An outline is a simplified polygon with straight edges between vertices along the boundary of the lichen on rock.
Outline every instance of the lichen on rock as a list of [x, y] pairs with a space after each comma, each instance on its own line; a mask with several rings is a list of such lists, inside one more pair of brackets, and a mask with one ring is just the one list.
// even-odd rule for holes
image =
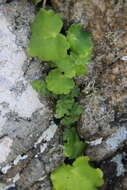
[[[29, 40], [30, 30], [30, 23], [34, 20], [35, 12], [33, 5], [25, 1], [14, 0], [9, 2], [0, 1], [0, 155], [0, 176], [3, 188], [8, 189], [12, 187], [21, 190], [26, 187], [29, 189], [38, 189], [41, 183], [43, 187], [46, 183], [49, 190], [50, 184], [48, 175], [58, 163], [60, 163], [64, 157], [62, 153], [62, 146], [60, 145], [62, 141], [60, 136], [54, 137], [57, 133], [61, 133], [60, 132], [57, 126], [52, 124], [51, 121], [53, 118], [52, 110], [49, 106], [48, 100], [44, 97], [40, 97], [33, 89], [30, 82], [38, 77], [42, 78], [45, 74], [42, 69], [42, 64], [36, 59], [31, 59], [27, 54], [27, 48]], [[46, 182], [40, 180], [46, 176]], [[46, 162], [42, 157], [47, 158]], [[37, 140], [41, 138], [41, 142]], [[53, 149], [56, 145], [57, 149]], [[33, 187], [36, 182], [37, 185]], [[37, 146], [34, 146], [35, 142]], [[50, 154], [50, 160], [48, 157]]]
[[[102, 1], [96, 0], [58, 0], [52, 0], [52, 5], [56, 11], [60, 13], [64, 18], [68, 27], [70, 23], [82, 23], [85, 30], [91, 32], [94, 43], [94, 47], [93, 58], [90, 64], [89, 73], [85, 76], [76, 78], [76, 83], [82, 86], [82, 92], [78, 102], [84, 107], [84, 111], [78, 124], [78, 131], [80, 136], [88, 142], [86, 153], [88, 155], [96, 162], [100, 162], [106, 163], [107, 159], [111, 160], [113, 155], [118, 153], [127, 147], [126, 143], [127, 139], [126, 131], [127, 125], [127, 62], [126, 58], [127, 54], [127, 11], [126, 13], [127, 5], [127, 1], [122, 0], [118, 1], [114, 0], [107, 1], [103, 0]], [[105, 186], [101, 189], [126, 190], [127, 186], [125, 182], [126, 176], [122, 178], [117, 178], [116, 173], [110, 177], [110, 172], [107, 168]], [[118, 180], [117, 185], [112, 182]]]

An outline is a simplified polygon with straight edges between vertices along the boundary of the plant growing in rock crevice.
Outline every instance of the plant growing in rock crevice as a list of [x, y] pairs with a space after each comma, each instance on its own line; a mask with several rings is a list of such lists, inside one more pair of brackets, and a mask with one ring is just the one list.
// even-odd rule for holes
[[[73, 24], [67, 32], [67, 37], [60, 33], [61, 29], [62, 29], [63, 23], [59, 15], [55, 14], [52, 10], [46, 11], [45, 9], [41, 9], [37, 15], [34, 22], [31, 27], [32, 35], [28, 51], [31, 56], [37, 57], [41, 60], [50, 62], [52, 70], [48, 74], [44, 81], [33, 81], [33, 87], [40, 92], [44, 92], [45, 95], [52, 93], [56, 95], [60, 95], [65, 94], [65, 95], [72, 94], [75, 88], [75, 83], [73, 77], [81, 75], [87, 73], [87, 68], [88, 62], [92, 55], [92, 50], [93, 44], [89, 33], [82, 30], [82, 26], [78, 24], [79, 25]], [[66, 126], [70, 125], [74, 123], [78, 120], [82, 110], [78, 104], [73, 102], [76, 99], [68, 96], [64, 96], [64, 98], [60, 98], [57, 102], [56, 106], [57, 110], [56, 118], [62, 118], [61, 123]], [[58, 105], [63, 104], [69, 101], [73, 101], [72, 107], [68, 109], [68, 114], [64, 114], [62, 117], [58, 116], [59, 108], [58, 110]], [[61, 105], [61, 109], [63, 108]], [[69, 49], [69, 54], [68, 52]]]
[[[46, 11], [45, 9], [41, 9], [37, 15], [34, 22], [31, 27], [32, 35], [28, 51], [29, 55], [36, 57], [43, 61], [48, 61], [52, 63], [53, 68], [49, 73], [45, 80], [48, 90], [55, 94], [69, 94], [75, 86], [74, 82], [73, 77], [82, 75], [87, 72], [87, 66], [88, 62], [91, 58], [92, 48], [93, 47], [91, 38], [89, 32], [83, 32], [81, 25], [73, 24], [69, 29], [66, 36], [60, 33], [61, 29], [62, 29], [63, 23], [59, 15], [55, 14], [52, 10]], [[69, 54], [67, 53], [69, 49]]]
[[[81, 90], [75, 85], [74, 77], [82, 75], [87, 72], [88, 61], [92, 58], [92, 51], [93, 45], [90, 34], [88, 32], [84, 32], [81, 24], [72, 24], [66, 33], [66, 36], [61, 33], [60, 32], [63, 26], [63, 22], [60, 16], [56, 14], [51, 10], [40, 9], [40, 10], [31, 26], [31, 30], [32, 34], [28, 50], [29, 55], [36, 57], [43, 61], [47, 61], [51, 65], [51, 69], [48, 74], [44, 80], [36, 80], [32, 82], [33, 88], [40, 93], [50, 97], [53, 95], [56, 99], [56, 105], [55, 118], [60, 119], [60, 123], [65, 127], [64, 136], [65, 143], [64, 146], [64, 153], [67, 157], [75, 159], [83, 153], [85, 147], [85, 143], [81, 141], [74, 127], [75, 123], [79, 120], [80, 115], [83, 111], [80, 105], [75, 101], [78, 96]], [[73, 166], [67, 166], [63, 165], [56, 169], [51, 176], [52, 181], [54, 186], [54, 190], [78, 190], [78, 184], [73, 185], [73, 181], [77, 178], [80, 182], [80, 189], [94, 190], [103, 183], [102, 176], [100, 170], [96, 170], [88, 165], [88, 158], [82, 157], [73, 162]], [[63, 182], [58, 181], [61, 175], [67, 184], [64, 186]], [[96, 178], [92, 183], [92, 176]], [[84, 180], [86, 175], [86, 180], [83, 182], [81, 182], [84, 177]], [[72, 174], [72, 176], [68, 178], [68, 174]], [[34, 2], [36, 3], [40, 2], [39, 0]], [[97, 177], [98, 183], [96, 180]]]

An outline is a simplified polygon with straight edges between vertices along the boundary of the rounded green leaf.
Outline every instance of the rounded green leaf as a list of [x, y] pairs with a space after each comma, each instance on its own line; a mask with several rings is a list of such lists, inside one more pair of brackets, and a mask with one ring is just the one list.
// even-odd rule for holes
[[84, 151], [85, 147], [85, 143], [80, 140], [75, 128], [66, 128], [64, 132], [64, 140], [66, 143], [64, 145], [64, 154], [68, 157], [72, 159], [79, 157], [77, 156], [81, 156], [81, 155]]
[[91, 38], [90, 33], [86, 32], [83, 31], [82, 25], [78, 24], [72, 24], [67, 33], [67, 38], [70, 44], [70, 46], [71, 50], [81, 58], [87, 58], [89, 60], [91, 57], [93, 46], [93, 44]]
[[51, 10], [46, 11], [45, 9], [40, 9], [40, 10], [35, 19], [35, 20], [31, 26], [31, 30], [32, 34], [28, 49], [29, 56], [30, 55], [34, 57], [38, 57], [40, 60], [44, 61], [48, 61], [55, 62], [64, 58], [67, 56], [67, 50], [69, 49], [69, 45], [64, 35], [60, 34], [59, 33], [63, 25], [63, 23], [59, 15], [57, 14], [56, 14]]
[[[92, 167], [91, 166], [89, 163], [90, 160], [89, 157], [85, 156], [87, 157], [81, 157], [76, 160], [73, 164], [73, 166], [79, 168], [79, 172], [82, 174], [83, 174], [85, 169], [87, 172], [85, 174], [87, 178], [87, 180], [88, 178], [90, 182], [91, 181], [95, 187], [99, 187], [99, 186], [103, 185], [104, 181], [103, 180], [103, 175], [102, 171], [98, 168], [97, 169]], [[83, 165], [82, 166], [82, 167], [79, 166]]]
[[80, 76], [86, 74], [88, 71], [88, 62], [89, 64], [88, 59], [89, 61], [88, 57], [84, 58], [81, 58], [75, 54], [71, 52], [71, 55], [70, 56], [73, 61], [73, 62], [75, 66], [75, 68], [76, 76]]
[[50, 96], [51, 94], [48, 90], [46, 86], [46, 84], [44, 80], [33, 80], [32, 82], [32, 86], [34, 90], [35, 90], [39, 93], [43, 94], [45, 96]]
[[[67, 165], [64, 165], [64, 164], [56, 168], [52, 174], [51, 175], [51, 179], [53, 183], [54, 190], [70, 190], [67, 188], [69, 184], [68, 185], [68, 180], [66, 179], [71, 177], [70, 176], [71, 166]], [[64, 183], [66, 184], [63, 184]]]
[[54, 37], [60, 32], [63, 25], [63, 22], [61, 18], [58, 14], [54, 13], [54, 11], [52, 10], [48, 10], [48, 11], [42, 8], [41, 10], [40, 8], [40, 10], [36, 16], [34, 21], [31, 26], [31, 30], [32, 34], [38, 36], [36, 37], [40, 37], [40, 36], [45, 39], [45, 38], [49, 38]]
[[67, 94], [73, 89], [75, 85], [73, 80], [68, 78], [58, 70], [57, 69], [53, 69], [55, 70], [50, 71], [47, 77], [46, 78], [47, 88], [51, 91], [56, 94]]
[[66, 77], [71, 78], [75, 76], [76, 74], [75, 66], [73, 61], [72, 61], [71, 57], [67, 56], [66, 58], [62, 59], [57, 62], [56, 61], [56, 65], [61, 72], [65, 72], [64, 73]]
[[78, 97], [80, 93], [80, 88], [76, 86], [77, 87], [73, 88], [69, 95], [71, 98], [76, 97]]
[[60, 124], [61, 122], [61, 125], [68, 127], [73, 126], [71, 125], [75, 125], [74, 124], [77, 120], [78, 122], [79, 116], [76, 116], [75, 118], [72, 116], [65, 116], [62, 120], [61, 118]]
[[56, 112], [55, 117], [57, 118], [61, 118], [65, 116], [63, 115], [69, 115], [70, 110], [71, 110], [74, 103], [74, 99], [72, 98], [73, 99], [67, 98], [63, 98], [59, 100], [58, 99], [56, 106]]
[[33, 37], [30, 42], [28, 51], [31, 56], [35, 56], [44, 61], [50, 61], [55, 62], [57, 60], [63, 59], [67, 54], [67, 50], [69, 47], [66, 39], [62, 34], [58, 34], [56, 37], [52, 38], [47, 38], [45, 39], [42, 37], [39, 38], [39, 36], [33, 36]]
[[103, 179], [102, 171], [99, 169], [94, 168], [90, 166], [88, 157], [83, 156], [78, 158], [77, 158], [75, 162], [71, 165], [73, 166], [66, 165], [64, 164], [55, 169], [51, 175], [51, 179], [53, 184], [53, 188], [56, 190], [97, 190], [98, 187], [102, 186], [104, 182]]

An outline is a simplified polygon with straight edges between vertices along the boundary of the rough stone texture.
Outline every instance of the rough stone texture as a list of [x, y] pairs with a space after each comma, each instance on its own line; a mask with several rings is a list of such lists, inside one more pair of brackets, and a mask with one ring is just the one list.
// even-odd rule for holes
[[[29, 25], [32, 21], [34, 17], [34, 9], [26, 0], [16, 1], [17, 0], [8, 1], [0, 0], [0, 156], [0, 165], [1, 169], [0, 178], [0, 190], [10, 189], [27, 190], [51, 190], [51, 185], [49, 179], [49, 174], [57, 165], [63, 161], [61, 132], [55, 124], [50, 122], [52, 118], [51, 108], [48, 107], [48, 100], [43, 97], [38, 97], [37, 93], [33, 91], [30, 82], [34, 79], [46, 76], [44, 71], [49, 67], [46, 63], [41, 65], [38, 60], [27, 57], [26, 50], [29, 39]], [[101, 190], [127, 190], [127, 163], [126, 165], [127, 155], [126, 149], [127, 131], [127, 23], [127, 1], [123, 0], [63, 0], [50, 0], [55, 10], [62, 15], [65, 20], [65, 27], [68, 27], [70, 23], [82, 23], [85, 30], [91, 31], [94, 44], [94, 55], [90, 65], [90, 71], [88, 75], [76, 79], [76, 83], [82, 86], [82, 93], [79, 100], [84, 109], [84, 112], [78, 125], [78, 130], [81, 137], [87, 140], [88, 144], [87, 149], [87, 154], [95, 161], [101, 161], [101, 164], [96, 162], [103, 169], [105, 176], [105, 183]], [[123, 172], [118, 177], [118, 170], [123, 162]], [[118, 163], [112, 161], [112, 156], [116, 154], [115, 160]], [[119, 154], [122, 155], [121, 159], [116, 159]]]
[[126, 161], [127, 155], [125, 150], [122, 150], [111, 159], [107, 159], [105, 162], [105, 160], [101, 162], [100, 166], [104, 173], [105, 178], [105, 182], [104, 186], [100, 188], [100, 190], [104, 190], [108, 188], [108, 189], [115, 190], [126, 190], [127, 188], [127, 183], [126, 179], [127, 181], [126, 168], [126, 163], [125, 165]]
[[118, 130], [115, 130], [117, 131], [105, 139], [101, 141], [99, 145], [96, 145], [93, 143], [92, 142], [93, 146], [89, 145], [86, 151], [86, 154], [91, 157], [91, 160], [99, 161], [103, 160], [103, 159], [113, 155], [121, 146], [122, 148], [123, 142], [127, 140], [127, 127], [125, 126], [118, 128]]
[[2, 4], [6, 2], [6, 0], [0, 0], [0, 4]]
[[[91, 31], [94, 44], [94, 54], [93, 59], [90, 66], [90, 71], [88, 75], [76, 79], [76, 82], [84, 87], [82, 94], [80, 98], [80, 102], [84, 109], [78, 128], [79, 133], [81, 137], [89, 141], [98, 139], [99, 138], [103, 138], [103, 142], [112, 135], [118, 131], [123, 125], [127, 128], [127, 114], [126, 116], [127, 110], [127, 62], [126, 58], [127, 54], [127, 14], [126, 10], [127, 6], [127, 2], [123, 0], [117, 1], [113, 0], [107, 1], [89, 0], [73, 0], [67, 1], [59, 0], [53, 0], [52, 3], [55, 9], [63, 15], [65, 20], [69, 23], [74, 22], [83, 24], [85, 30]], [[96, 149], [95, 154], [91, 153], [91, 157], [96, 160], [97, 159], [96, 155], [101, 155], [101, 151], [102, 150], [98, 149], [98, 153]], [[124, 138], [122, 142], [122, 136], [121, 139], [121, 146], [125, 138]], [[107, 155], [111, 155], [110, 152], [107, 151]], [[102, 157], [103, 160], [103, 154]]]
[[[40, 101], [36, 92], [32, 88], [30, 84], [26, 79], [22, 68], [23, 68], [24, 64], [27, 64], [28, 59], [25, 50], [22, 46], [17, 44], [18, 40], [16, 34], [15, 35], [11, 26], [12, 23], [9, 22], [8, 17], [10, 16], [11, 21], [11, 14], [13, 22], [13, 10], [11, 6], [10, 7], [2, 5], [0, 11], [0, 31], [1, 35], [0, 42], [0, 86], [0, 124], [1, 150], [7, 143], [6, 151], [6, 155], [3, 154], [3, 159], [2, 157], [0, 161], [1, 167], [3, 162], [10, 161], [14, 159], [17, 154], [21, 154], [32, 147], [33, 140], [37, 138], [37, 135], [41, 132], [46, 128], [48, 124], [48, 120], [50, 119], [50, 113], [45, 101]], [[28, 36], [29, 27], [26, 27], [24, 33], [24, 28], [22, 28], [23, 32], [20, 31], [20, 36], [27, 34]], [[26, 7], [27, 14], [26, 17], [31, 15], [30, 10], [30, 6], [28, 15], [28, 7]], [[16, 13], [18, 4], [14, 3], [14, 7]], [[33, 131], [37, 130], [36, 131], [33, 136]], [[27, 136], [27, 141], [25, 140]], [[26, 46], [26, 44], [23, 45]], [[39, 125], [39, 127], [36, 126]]]
[[[81, 137], [88, 141], [88, 144], [86, 153], [95, 161], [102, 161], [111, 157], [122, 149], [127, 147], [126, 143], [127, 139], [127, 10], [127, 1], [123, 0], [84, 0], [51, 0], [52, 4], [55, 10], [61, 13], [65, 20], [66, 28], [71, 22], [82, 23], [84, 27], [84, 30], [91, 32], [94, 44], [93, 58], [90, 65], [88, 75], [76, 79], [76, 83], [82, 87], [82, 93], [79, 100], [84, 109], [81, 119], [78, 125], [78, 130]], [[108, 170], [108, 165], [106, 161], [103, 161], [106, 163], [107, 175], [107, 181], [101, 190], [127, 190], [127, 187], [125, 181], [127, 177], [118, 177], [110, 177], [110, 173], [112, 172], [113, 166]], [[117, 184], [114, 184], [114, 180], [116, 182], [117, 179]]]
[[63, 161], [64, 157], [62, 154], [63, 149], [61, 145], [62, 143], [60, 132], [55, 124], [51, 122], [52, 118], [52, 112], [51, 105], [49, 108], [49, 101], [45, 97], [41, 97], [32, 89], [31, 82], [33, 80], [45, 76], [44, 70], [48, 67], [46, 63], [42, 64], [38, 60], [30, 58], [26, 53], [29, 40], [30, 24], [33, 20], [35, 11], [33, 6], [25, 0], [19, 1], [13, 0], [15, 1], [8, 1], [6, 4], [5, 1], [0, 1], [0, 190], [12, 188], [20, 190], [24, 190], [26, 188], [32, 190], [42, 189], [43, 190], [47, 190], [51, 189], [51, 186], [48, 175], [57, 165]]
[[[116, 129], [114, 126], [114, 128], [110, 126], [110, 123], [114, 121], [114, 110], [112, 110], [112, 106], [106, 104], [106, 102], [104, 102], [104, 98], [95, 91], [91, 95], [87, 96], [81, 100], [82, 106], [84, 102], [84, 101], [88, 103], [84, 105], [84, 109], [85, 111], [82, 116], [81, 119], [81, 124], [79, 130], [80, 133], [82, 137], [83, 137], [87, 140], [92, 140], [110, 135], [117, 130], [117, 126]], [[85, 90], [86, 92], [86, 89]]]

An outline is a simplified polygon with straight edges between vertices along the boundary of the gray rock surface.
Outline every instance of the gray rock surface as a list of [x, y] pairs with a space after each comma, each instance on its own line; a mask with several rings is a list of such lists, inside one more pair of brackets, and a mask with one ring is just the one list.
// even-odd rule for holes
[[2, 4], [6, 2], [6, 0], [0, 0], [0, 4]]
[[63, 161], [62, 148], [61, 144], [62, 142], [58, 128], [52, 121], [52, 111], [51, 106], [49, 109], [48, 100], [44, 97], [40, 97], [32, 88], [31, 81], [45, 75], [43, 72], [44, 67], [38, 60], [30, 58], [27, 54], [27, 49], [30, 33], [30, 24], [34, 18], [34, 7], [25, 0], [23, 1], [14, 0], [13, 2], [3, 4], [6, 1], [0, 1], [0, 169], [1, 173], [0, 177], [1, 181], [0, 186], [0, 190], [8, 189], [14, 187], [20, 190], [28, 189], [35, 190], [40, 188], [45, 190], [50, 189], [49, 174], [57, 165]]
[[[28, 44], [30, 35], [29, 33], [30, 29], [29, 25], [34, 18], [34, 8], [25, 0], [18, 1], [14, 0], [7, 3], [3, 0], [0, 0], [0, 180], [0, 190], [5, 190], [11, 188], [19, 190], [50, 190], [51, 188], [49, 177], [50, 172], [60, 163], [64, 160], [62, 143], [61, 130], [52, 122], [52, 110], [48, 103], [47, 99], [43, 97], [39, 97], [37, 93], [31, 88], [31, 80], [45, 77], [45, 68], [49, 67], [46, 63], [42, 64], [38, 60], [28, 57], [26, 51]], [[92, 63], [90, 66], [90, 71], [88, 75], [76, 79], [77, 84], [82, 84], [82, 93], [79, 100], [84, 110], [78, 125], [78, 129], [80, 136], [86, 140], [88, 144], [86, 152], [94, 161], [100, 161], [105, 162], [105, 159], [111, 158], [114, 154], [122, 148], [126, 150], [127, 132], [127, 89], [127, 64], [126, 60], [127, 52], [127, 29], [126, 25], [127, 11], [127, 2], [112, 0], [108, 1], [90, 0], [50, 0], [55, 10], [62, 15], [65, 20], [65, 26], [67, 27], [72, 23], [83, 23], [84, 29], [91, 32], [94, 43], [94, 53]], [[126, 190], [127, 184], [127, 177], [121, 178], [116, 185], [111, 187], [110, 176], [106, 167], [108, 181], [103, 189]], [[114, 180], [114, 174], [112, 179]]]
[[111, 135], [110, 135], [105, 139], [102, 138], [100, 142], [97, 145], [97, 140], [92, 142], [93, 141], [88, 142], [89, 145], [86, 151], [86, 154], [91, 157], [91, 160], [100, 161], [107, 158], [111, 156], [116, 152], [117, 152], [118, 149], [122, 148], [124, 142], [126, 142], [127, 138], [127, 127], [125, 126], [121, 127], [121, 125], [116, 131], [116, 132]]
[[[126, 58], [127, 54], [127, 24], [126, 26], [127, 18], [127, 1], [118, 1], [112, 0], [108, 1], [102, 0], [103, 1], [95, 0], [51, 0], [53, 8], [62, 15], [67, 23], [67, 28], [70, 23], [79, 23], [83, 24], [84, 30], [92, 32], [91, 33], [94, 44], [93, 58], [91, 62], [89, 71], [88, 75], [80, 77], [76, 79], [77, 84], [82, 85], [82, 93], [79, 100], [84, 109], [81, 119], [78, 125], [78, 131], [81, 137], [90, 142], [87, 148], [87, 153], [94, 161], [99, 161], [112, 156], [121, 148], [122, 148], [127, 140], [126, 130], [127, 126], [127, 62]], [[108, 142], [110, 142], [110, 146], [107, 146]], [[123, 130], [122, 134], [121, 134], [120, 130]]]

